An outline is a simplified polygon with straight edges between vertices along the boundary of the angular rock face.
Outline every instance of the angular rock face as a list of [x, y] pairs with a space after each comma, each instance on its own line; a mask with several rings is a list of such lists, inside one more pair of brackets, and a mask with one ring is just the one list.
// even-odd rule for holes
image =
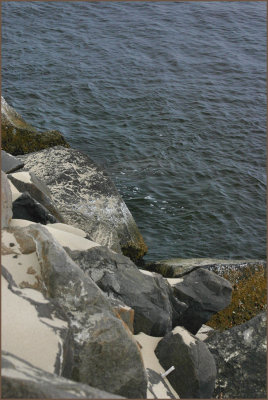
[[1, 229], [8, 227], [12, 217], [12, 195], [8, 179], [7, 179], [6, 175], [2, 170], [1, 173]]
[[20, 160], [8, 153], [3, 150], [1, 150], [1, 169], [6, 173], [10, 173], [15, 171], [23, 167], [25, 165]]
[[23, 193], [24, 192], [28, 192], [31, 196], [34, 199], [41, 204], [55, 217], [58, 222], [64, 222], [63, 218], [57, 209], [51, 198], [51, 194], [47, 186], [36, 177], [33, 173], [27, 172], [16, 172], [18, 173], [9, 174], [8, 178], [19, 192]]
[[101, 399], [118, 399], [122, 397], [91, 387], [89, 385], [77, 383], [35, 367], [24, 360], [6, 351], [2, 351], [2, 383], [2, 398], [19, 398], [26, 399], [30, 398], [51, 399], [55, 398], [64, 399], [72, 398]]
[[147, 250], [146, 246], [134, 220], [126, 205], [112, 182], [106, 172], [95, 164], [91, 159], [84, 154], [78, 151], [57, 146], [53, 148], [44, 150], [33, 154], [20, 157], [25, 163], [24, 169], [32, 171], [40, 179], [47, 185], [58, 208], [67, 223], [82, 229], [88, 233], [90, 238], [94, 241], [110, 248], [119, 253], [121, 248], [123, 253], [135, 260], [141, 258]]
[[21, 219], [39, 223], [46, 225], [48, 223], [54, 223], [57, 221], [55, 217], [49, 213], [47, 209], [30, 196], [29, 192], [24, 192], [13, 202], [12, 207], [13, 219]]
[[40, 293], [32, 289], [19, 289], [16, 285], [9, 272], [2, 266], [2, 321], [2, 349], [11, 352], [45, 371], [59, 375], [70, 377], [72, 369], [72, 361], [73, 341], [71, 332], [68, 325], [68, 318], [57, 302], [49, 301], [44, 298]]
[[218, 398], [248, 398], [252, 399], [263, 398], [267, 398], [267, 390], [266, 386], [267, 372], [267, 345], [266, 322], [266, 313], [264, 311], [247, 322], [230, 329], [223, 332], [216, 332], [209, 336], [205, 341], [210, 351], [213, 355], [215, 359], [218, 372], [217, 375], [214, 396]]
[[191, 334], [185, 329], [181, 327], [176, 327], [173, 331], [166, 335], [158, 344], [155, 350], [155, 353], [160, 363], [166, 370], [173, 366], [175, 367], [175, 370], [167, 376], [167, 378], [181, 398], [211, 398], [213, 393], [215, 383], [216, 373], [215, 360], [204, 343]]
[[41, 275], [43, 282], [42, 291], [47, 297], [56, 299], [69, 317], [74, 337], [74, 366], [72, 375], [73, 379], [114, 393], [132, 398], [142, 398], [146, 395], [147, 379], [139, 350], [129, 331], [125, 329], [121, 320], [116, 317], [106, 297], [97, 286], [72, 260], [46, 229], [40, 225], [34, 224], [22, 229], [25, 237], [32, 238], [36, 245], [36, 251], [40, 265]]
[[87, 275], [91, 277], [102, 290], [107, 293], [109, 297], [118, 299], [130, 307], [134, 309], [134, 333], [142, 332], [154, 336], [162, 336], [172, 329], [174, 321], [179, 318], [182, 313], [186, 308], [185, 304], [177, 301], [172, 294], [172, 290], [160, 275], [155, 277], [144, 275], [131, 260], [102, 246], [93, 247], [85, 251], [72, 251], [66, 247], [66, 250], [71, 257], [81, 268]]
[[195, 335], [202, 325], [210, 319], [212, 315], [228, 306], [231, 300], [232, 288], [231, 284], [223, 278], [210, 271], [200, 268], [186, 275], [173, 285], [174, 295], [181, 301], [185, 302], [188, 306], [187, 310], [183, 314], [179, 324], [183, 326]]
[[3, 97], [1, 97], [1, 124], [2, 146], [3, 150], [13, 155], [25, 154], [47, 148], [58, 145], [69, 147], [69, 145], [64, 138], [61, 133], [55, 130], [47, 131], [42, 133], [38, 132], [34, 127], [26, 123], [20, 115], [10, 106], [7, 103]]

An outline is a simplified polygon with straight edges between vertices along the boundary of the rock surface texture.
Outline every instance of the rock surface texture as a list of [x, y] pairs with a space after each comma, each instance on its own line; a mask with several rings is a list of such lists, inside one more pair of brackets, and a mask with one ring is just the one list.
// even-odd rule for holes
[[10, 187], [9, 182], [6, 175], [2, 170], [1, 173], [1, 229], [8, 227], [12, 217], [12, 195]]
[[79, 151], [56, 146], [56, 147], [20, 157], [25, 164], [24, 169], [32, 172], [47, 185], [57, 206], [65, 221], [87, 232], [92, 240], [110, 248], [118, 252], [122, 249], [123, 253], [135, 260], [141, 258], [147, 250], [147, 248], [132, 216], [113, 183], [105, 171], [94, 163], [89, 157]]
[[156, 277], [144, 275], [129, 258], [114, 252], [102, 246], [89, 248], [87, 251], [71, 251], [66, 248], [69, 255], [81, 268], [109, 297], [118, 299], [128, 306], [134, 309], [134, 333], [142, 332], [154, 336], [162, 336], [166, 333], [171, 330], [176, 321], [178, 321], [182, 313], [186, 308], [185, 304], [177, 301], [173, 295], [171, 288], [160, 275]]
[[21, 219], [39, 223], [46, 225], [48, 223], [53, 223], [57, 222], [56, 218], [52, 215], [49, 212], [46, 208], [34, 199], [31, 196], [28, 192], [23, 192], [12, 204], [12, 211], [14, 219]]
[[166, 335], [158, 344], [155, 350], [155, 354], [166, 371], [173, 365], [176, 369], [166, 377], [167, 378], [181, 398], [211, 398], [213, 393], [216, 375], [216, 368], [214, 359], [205, 344], [182, 327], [176, 327], [173, 331]]
[[[32, 224], [25, 228], [14, 230], [14, 234], [20, 245], [31, 247], [28, 251], [33, 250], [33, 244], [36, 248], [36, 253], [40, 267], [41, 281], [40, 290], [46, 298], [56, 300], [68, 316], [74, 339], [74, 364], [72, 372], [72, 379], [114, 393], [131, 398], [142, 398], [146, 395], [147, 379], [140, 352], [136, 343], [120, 319], [116, 317], [109, 302], [103, 293], [91, 279], [85, 275], [81, 268], [75, 264], [46, 228], [38, 224]], [[86, 238], [78, 237], [85, 242]]]
[[57, 209], [51, 197], [51, 194], [47, 186], [41, 181], [31, 172], [16, 172], [18, 173], [9, 174], [8, 178], [19, 192], [23, 193], [24, 192], [28, 192], [31, 196], [34, 199], [42, 205], [55, 217], [58, 222], [64, 222], [63, 218]]
[[198, 332], [202, 325], [210, 319], [212, 315], [228, 306], [231, 300], [232, 288], [231, 284], [223, 278], [210, 271], [200, 268], [186, 275], [173, 285], [174, 294], [180, 301], [185, 302], [188, 306], [187, 310], [183, 313], [180, 324], [194, 334]]
[[266, 385], [267, 371], [267, 344], [266, 321], [266, 312], [263, 312], [258, 315], [247, 322], [230, 329], [223, 332], [215, 332], [206, 339], [205, 342], [216, 360], [217, 372], [216, 384], [214, 394], [215, 398], [248, 398], [252, 399], [261, 398], [267, 398], [267, 389]]
[[49, 147], [59, 145], [70, 147], [60, 132], [53, 130], [40, 133], [32, 126], [25, 122], [23, 118], [17, 113], [15, 109], [8, 104], [2, 96], [1, 99], [1, 127], [2, 149], [13, 155], [25, 154], [43, 149]]
[[2, 351], [2, 383], [2, 398], [20, 398], [24, 399], [28, 398], [39, 399], [49, 399], [58, 398], [66, 399], [70, 398], [103, 399], [118, 399], [122, 397], [91, 387], [85, 384], [77, 383], [59, 376], [47, 372], [32, 365], [24, 360], [5, 351]]
[[24, 163], [23, 163], [17, 158], [8, 153], [3, 150], [1, 150], [1, 169], [6, 173], [10, 173], [16, 171], [24, 166]]

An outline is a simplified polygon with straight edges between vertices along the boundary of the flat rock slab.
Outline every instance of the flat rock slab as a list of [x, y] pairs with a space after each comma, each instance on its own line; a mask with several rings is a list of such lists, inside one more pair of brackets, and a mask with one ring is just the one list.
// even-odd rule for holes
[[173, 331], [167, 334], [158, 344], [155, 350], [155, 354], [166, 371], [173, 365], [176, 369], [166, 377], [181, 398], [211, 398], [213, 393], [216, 375], [216, 368], [214, 359], [205, 344], [182, 327], [176, 327]]
[[2, 375], [1, 379], [2, 387], [2, 398], [18, 398], [27, 399], [31, 398], [36, 399], [71, 399], [75, 398], [98, 399], [120, 399], [121, 397], [98, 389], [85, 384], [75, 382], [45, 371], [36, 367], [11, 353], [2, 350]]
[[57, 207], [67, 223], [69, 223], [87, 232], [91, 240], [108, 247], [117, 252], [121, 252], [135, 260], [141, 258], [148, 251], [143, 239], [131, 214], [105, 170], [96, 165], [89, 157], [77, 150], [57, 146], [52, 148], [19, 157], [25, 164], [24, 169], [32, 172], [47, 185], [51, 192], [52, 198], [55, 202]]
[[10, 173], [16, 171], [24, 166], [24, 163], [16, 157], [8, 153], [3, 150], [1, 150], [1, 169], [6, 173]]
[[253, 260], [255, 259], [240, 260], [205, 258], [191, 258], [187, 259], [179, 258], [173, 258], [175, 259], [162, 260], [154, 262], [148, 263], [144, 266], [147, 270], [156, 272], [167, 278], [178, 278], [183, 276], [198, 268], [206, 268], [215, 272], [218, 273], [227, 269], [240, 268], [245, 265], [249, 265], [259, 263], [263, 263], [263, 260]]
[[263, 312], [258, 315], [247, 322], [222, 332], [218, 332], [214, 331], [205, 341], [210, 351], [214, 356], [218, 372], [217, 375], [214, 396], [217, 398], [244, 398], [255, 399], [260, 398], [264, 399], [267, 398], [267, 389], [266, 385], [267, 373], [267, 343], [266, 320], [266, 312]]

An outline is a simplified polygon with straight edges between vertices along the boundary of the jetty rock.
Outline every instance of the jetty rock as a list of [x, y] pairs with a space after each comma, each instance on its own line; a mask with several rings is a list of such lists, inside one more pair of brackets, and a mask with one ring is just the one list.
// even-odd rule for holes
[[265, 310], [247, 322], [222, 332], [213, 331], [204, 342], [214, 357], [217, 369], [217, 374], [214, 395], [217, 398], [244, 398], [255, 399], [260, 398], [264, 399], [267, 398], [267, 328], [266, 324], [267, 318]]
[[143, 257], [147, 250], [147, 247], [129, 210], [106, 171], [93, 162], [88, 156], [77, 150], [58, 146], [19, 157], [25, 164], [23, 170], [33, 172], [37, 178], [44, 182], [51, 192], [51, 197], [57, 208], [67, 224], [71, 224], [85, 231], [93, 241], [112, 249], [117, 252], [121, 252], [135, 261]]
[[51, 130], [43, 132], [39, 132], [36, 128], [26, 122], [18, 112], [14, 108], [9, 105], [3, 97], [1, 97], [1, 125], [2, 147], [3, 150], [13, 155], [25, 154], [43, 149], [49, 147], [59, 145], [69, 147], [69, 145], [59, 131]]
[[[68, 378], [114, 394], [131, 398], [143, 398], [146, 394], [147, 378], [139, 348], [130, 331], [123, 322], [115, 313], [105, 294], [97, 286], [68, 255], [55, 237], [62, 236], [64, 241], [72, 240], [73, 249], [100, 245], [91, 242], [81, 236], [27, 221], [17, 220], [20, 224], [24, 223], [29, 226], [20, 227], [13, 223], [11, 227], [2, 230], [2, 262], [4, 269], [12, 276], [8, 283], [4, 278], [2, 282], [6, 291], [13, 299], [13, 303], [5, 304], [6, 313], [5, 318], [2, 322], [6, 329], [2, 337], [3, 349], [48, 372], [57, 374], [56, 361], [59, 357], [62, 362], [69, 367], [62, 366], [61, 371]], [[38, 326], [43, 333], [45, 327], [50, 334], [52, 342], [57, 344], [46, 348], [49, 342], [39, 335], [31, 335], [22, 342], [19, 322], [25, 320], [28, 315], [29, 320], [28, 329]], [[58, 354], [58, 348], [60, 322], [64, 327], [66, 334], [70, 339], [67, 347], [72, 350], [73, 357], [67, 356], [67, 352], [63, 350]], [[50, 354], [49, 368], [39, 364], [41, 357], [37, 356], [41, 348], [45, 358]], [[54, 316], [56, 312], [52, 305], [62, 310], [60, 321], [56, 321]], [[9, 321], [8, 305], [13, 309], [13, 313], [17, 312], [12, 321]], [[48, 229], [55, 232], [54, 237]], [[53, 328], [58, 334], [53, 334]], [[10, 323], [14, 323], [9, 330]], [[65, 357], [69, 360], [65, 364]], [[29, 315], [29, 306], [32, 311]], [[42, 307], [42, 302], [47, 304]], [[20, 306], [15, 306], [19, 302]]]
[[6, 174], [2, 171], [1, 172], [1, 229], [6, 228], [8, 227], [10, 222], [12, 218], [12, 194], [8, 179], [7, 178]]

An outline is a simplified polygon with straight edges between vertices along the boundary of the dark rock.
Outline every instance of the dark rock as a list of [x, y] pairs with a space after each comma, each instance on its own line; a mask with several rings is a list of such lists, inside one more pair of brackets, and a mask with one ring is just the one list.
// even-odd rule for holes
[[76, 150], [58, 146], [53, 148], [48, 149], [29, 155], [19, 157], [25, 164], [24, 169], [31, 171], [48, 186], [56, 205], [66, 222], [79, 228], [85, 231], [93, 241], [110, 248], [119, 253], [122, 248], [122, 252], [134, 260], [141, 258], [147, 250], [147, 248], [142, 237], [132, 216], [106, 171], [99, 167], [86, 155]]
[[3, 150], [1, 150], [1, 169], [6, 173], [10, 173], [16, 171], [24, 166], [24, 163], [22, 162], [17, 158], [8, 153]]
[[202, 268], [195, 270], [181, 278], [181, 282], [174, 284], [173, 289], [175, 297], [189, 306], [183, 314], [178, 324], [181, 325], [188, 329], [193, 334], [197, 333], [201, 326], [211, 318], [213, 314], [225, 308], [230, 304], [232, 291], [232, 286], [228, 281], [212, 272]]
[[1, 390], [3, 399], [10, 398], [20, 398], [24, 399], [28, 398], [39, 399], [66, 399], [70, 398], [105, 399], [116, 399], [121, 397], [89, 386], [89, 385], [78, 383], [72, 381], [47, 372], [34, 366], [22, 359], [8, 352], [2, 351], [2, 377], [1, 381], [2, 385]]
[[168, 284], [160, 275], [152, 276], [143, 274], [130, 259], [122, 255], [115, 253], [108, 249], [102, 246], [93, 247], [85, 251], [72, 251], [66, 247], [66, 250], [71, 257], [81, 268], [87, 275], [91, 277], [104, 292], [110, 297], [118, 299], [129, 307], [133, 308], [135, 312], [134, 319], [134, 333], [142, 332], [154, 336], [162, 336], [173, 328], [174, 323], [178, 321], [186, 306], [174, 298], [171, 287]]
[[73, 262], [64, 250], [53, 238], [45, 227], [35, 224], [22, 229], [24, 233], [34, 239], [37, 247], [36, 251], [38, 255], [44, 284], [42, 290], [45, 296], [56, 299], [69, 317], [74, 336], [74, 367], [72, 375], [73, 379], [107, 391], [131, 398], [144, 398], [146, 394], [147, 382], [146, 374], [138, 347], [129, 330], [125, 329], [123, 322], [116, 317], [105, 295], [91, 279], [85, 275], [81, 268]]
[[134, 311], [131, 307], [127, 306], [121, 301], [119, 299], [113, 298], [109, 298], [110, 303], [112, 307], [116, 314], [117, 315], [119, 316], [129, 329], [131, 333], [134, 333]]
[[215, 332], [206, 339], [205, 342], [215, 359], [218, 372], [216, 380], [214, 395], [217, 398], [246, 398], [255, 399], [260, 398], [267, 399], [267, 393], [266, 381], [267, 377], [267, 344], [266, 321], [266, 312], [263, 312], [258, 315], [247, 322], [222, 332]]
[[63, 217], [57, 209], [51, 197], [51, 194], [47, 186], [41, 181], [31, 172], [17, 172], [19, 173], [9, 174], [8, 178], [13, 184], [19, 192], [28, 192], [32, 197], [34, 199], [41, 204], [55, 217], [58, 222], [64, 222]]
[[167, 334], [158, 344], [155, 350], [155, 353], [164, 369], [167, 370], [173, 365], [176, 369], [166, 377], [181, 398], [211, 398], [214, 389], [216, 373], [215, 360], [204, 343], [188, 332], [182, 327], [176, 327], [173, 331]]
[[57, 222], [56, 218], [48, 212], [48, 210], [42, 205], [32, 198], [28, 192], [25, 192], [15, 200], [12, 204], [13, 219], [22, 219], [44, 224]]
[[19, 155], [29, 153], [50, 147], [58, 145], [69, 147], [69, 145], [66, 141], [61, 133], [55, 130], [52, 130], [40, 133], [32, 126], [25, 122], [21, 116], [10, 106], [7, 103], [3, 97], [1, 97], [1, 127], [2, 149], [13, 155]]

